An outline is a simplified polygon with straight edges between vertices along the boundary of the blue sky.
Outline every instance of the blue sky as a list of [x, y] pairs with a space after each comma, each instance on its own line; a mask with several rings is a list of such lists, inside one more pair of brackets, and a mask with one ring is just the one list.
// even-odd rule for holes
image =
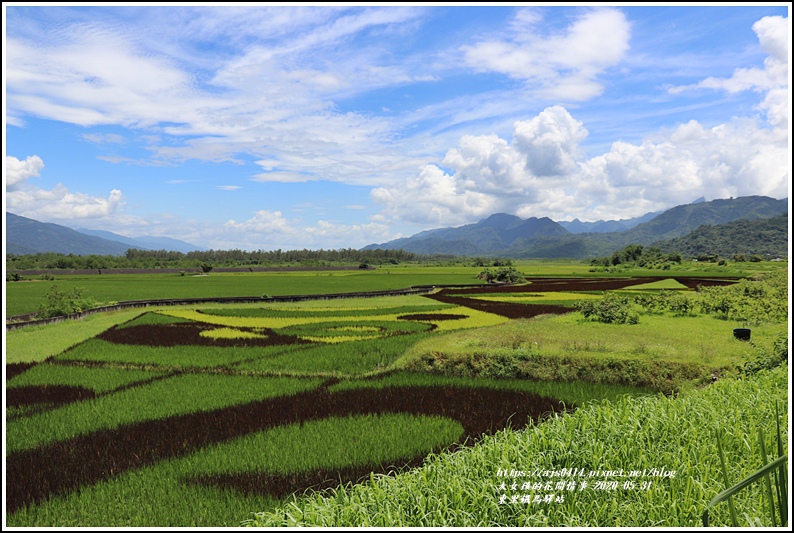
[[169, 236], [212, 249], [337, 249], [383, 242], [431, 228], [471, 223], [497, 212], [565, 220], [623, 219], [695, 201], [746, 195], [790, 196], [790, 21], [787, 4], [702, 6], [505, 4], [500, 6], [400, 4], [281, 5], [221, 4], [64, 7], [4, 3], [4, 208], [14, 214], [76, 228], [102, 229], [128, 236]]

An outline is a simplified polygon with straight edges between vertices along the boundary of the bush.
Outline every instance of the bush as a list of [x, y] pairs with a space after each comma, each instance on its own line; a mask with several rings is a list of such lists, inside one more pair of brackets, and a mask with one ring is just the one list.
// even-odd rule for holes
[[746, 375], [751, 375], [756, 373], [761, 370], [770, 369], [788, 363], [788, 333], [780, 333], [774, 341], [771, 350], [752, 344], [759, 354], [753, 360], [746, 362], [742, 368], [742, 372]]
[[41, 304], [36, 314], [37, 318], [42, 319], [68, 315], [84, 311], [98, 306], [100, 304], [96, 300], [83, 294], [83, 289], [75, 287], [71, 293], [62, 291], [58, 285], [53, 285], [49, 291], [45, 294], [45, 302]]
[[615, 293], [607, 293], [599, 302], [587, 301], [579, 301], [575, 303], [576, 308], [583, 314], [585, 318], [604, 323], [625, 324], [635, 324], [639, 323], [639, 316], [633, 309], [632, 303], [628, 297], [619, 295]]
[[684, 316], [693, 315], [695, 306], [694, 302], [685, 296], [680, 294], [668, 298], [667, 307], [677, 316]]
[[493, 282], [510, 283], [520, 283], [525, 281], [525, 276], [513, 267], [501, 267], [496, 270], [488, 269], [482, 271], [477, 275], [478, 279], [483, 279], [489, 283]]
[[719, 318], [752, 324], [758, 324], [764, 322], [782, 322], [788, 320], [788, 282], [787, 271], [781, 271], [767, 274], [760, 280], [743, 280], [731, 286], [725, 287], [699, 287], [699, 291], [702, 296], [700, 306], [702, 312], [714, 315]]

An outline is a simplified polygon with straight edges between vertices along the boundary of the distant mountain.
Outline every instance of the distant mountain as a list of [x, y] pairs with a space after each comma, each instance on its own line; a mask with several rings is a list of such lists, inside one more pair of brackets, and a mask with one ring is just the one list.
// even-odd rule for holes
[[78, 231], [87, 235], [97, 236], [105, 239], [112, 240], [128, 244], [132, 247], [137, 248], [151, 250], [159, 250], [178, 251], [183, 253], [187, 253], [193, 251], [202, 251], [206, 249], [180, 240], [164, 237], [160, 237], [144, 236], [131, 238], [116, 234], [111, 232], [100, 230], [78, 229]]
[[458, 255], [484, 255], [523, 258], [567, 258], [582, 259], [607, 255], [630, 244], [647, 245], [680, 237], [704, 225], [719, 225], [738, 220], [750, 220], [774, 217], [788, 212], [788, 201], [761, 196], [745, 197], [705, 201], [701, 198], [690, 204], [674, 207], [623, 231], [574, 233], [547, 218], [523, 220], [510, 214], [496, 214], [477, 223], [455, 228], [444, 228], [425, 231], [410, 237], [384, 243], [369, 245], [365, 249], [402, 249], [416, 253], [446, 253]]
[[712, 200], [712, 201], [674, 207], [651, 220], [623, 233], [631, 242], [626, 243], [649, 244], [656, 241], [672, 239], [686, 234], [703, 225], [718, 225], [742, 219], [751, 220], [776, 216], [788, 212], [788, 203], [787, 199], [778, 200], [763, 196], [750, 196], [736, 198]]
[[79, 255], [123, 255], [131, 245], [88, 235], [60, 225], [49, 223], [45, 223], [6, 212], [6, 253], [18, 255], [50, 252]]
[[399, 239], [387, 243], [369, 245], [363, 249], [401, 249], [415, 253], [430, 254], [478, 255], [483, 254], [495, 254], [506, 249], [518, 241], [532, 238], [555, 237], [570, 235], [568, 231], [557, 223], [546, 217], [540, 218], [533, 217], [525, 220], [509, 214], [498, 213], [476, 223], [453, 228], [446, 228], [424, 231], [409, 238]]
[[111, 232], [98, 230], [76, 230], [57, 224], [41, 222], [6, 212], [6, 250], [8, 254], [20, 255], [50, 252], [79, 255], [124, 255], [129, 248], [186, 252], [203, 249], [197, 246], [181, 241], [164, 237], [148, 237], [128, 238]]
[[728, 258], [742, 254], [746, 256], [757, 255], [764, 259], [777, 258], [788, 258], [789, 242], [789, 224], [788, 213], [776, 217], [750, 220], [742, 219], [718, 225], [704, 225], [683, 236], [652, 244], [665, 253], [676, 251], [687, 257], [697, 257], [701, 255], [717, 255], [723, 258]]
[[563, 221], [557, 222], [570, 232], [575, 234], [580, 233], [600, 233], [621, 232], [632, 228], [641, 223], [646, 222], [652, 219], [664, 211], [658, 211], [656, 212], [649, 212], [642, 216], [629, 219], [611, 220], [601, 220], [594, 222], [581, 222], [578, 218], [571, 221]]

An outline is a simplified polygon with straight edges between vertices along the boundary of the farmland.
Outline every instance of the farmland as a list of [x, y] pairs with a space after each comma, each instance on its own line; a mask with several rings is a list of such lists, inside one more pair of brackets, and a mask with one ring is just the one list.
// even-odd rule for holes
[[[261, 525], [390, 525], [382, 518], [333, 515], [322, 495], [331, 492], [338, 501], [364, 502], [388, 479], [411, 484], [418, 474], [436, 486], [429, 468], [444, 476], [439, 461], [471, 457], [481, 470], [459, 483], [479, 484], [483, 499], [476, 524], [538, 525], [537, 507], [494, 507], [499, 497], [481, 489], [496, 480], [487, 469], [512, 466], [558, 437], [597, 460], [598, 454], [563, 425], [588, 424], [591, 431], [623, 431], [611, 408], [676, 411], [680, 395], [696, 405], [701, 394], [718, 385], [726, 390], [742, 364], [775, 344], [786, 325], [769, 319], [753, 324], [753, 345], [732, 338], [731, 329], [745, 324], [703, 313], [643, 312], [638, 324], [604, 324], [582, 319], [575, 302], [601, 300], [608, 291], [632, 296], [677, 293], [698, 302], [695, 279], [594, 278], [574, 281], [551, 276], [523, 286], [445, 289], [422, 295], [257, 304], [210, 304], [132, 309], [70, 322], [7, 332], [6, 432], [7, 524], [13, 526], [235, 526], [257, 513]], [[317, 275], [303, 273], [263, 289], [260, 274], [252, 274], [234, 290], [289, 294], [318, 292]], [[447, 278], [439, 266], [424, 275], [409, 269], [392, 287], [432, 283], [473, 283], [471, 272], [452, 270]], [[392, 272], [322, 275], [322, 285], [327, 291], [326, 277], [374, 276], [338, 282], [340, 290], [390, 287]], [[404, 525], [474, 525], [447, 510], [423, 519], [406, 517], [405, 510], [391, 515]], [[630, 450], [611, 460], [613, 468], [639, 466], [647, 460]], [[636, 504], [666, 498], [668, 487], [660, 482]], [[603, 496], [587, 503], [598, 517], [617, 499]], [[690, 524], [697, 512], [680, 509], [675, 524]], [[311, 489], [326, 491], [297, 502], [292, 496]], [[700, 503], [713, 488], [686, 492]], [[545, 466], [588, 462], [584, 455]], [[780, 394], [768, 379], [765, 395], [780, 398]], [[771, 419], [766, 411], [756, 426], [768, 429]], [[497, 461], [494, 454], [502, 441], [506, 455]], [[581, 517], [583, 525], [600, 525], [595, 518]], [[687, 436], [668, 446], [685, 449]], [[561, 522], [575, 525], [570, 509]], [[537, 435], [537, 443], [529, 445], [523, 435]], [[745, 460], [735, 473], [752, 468]], [[178, 276], [172, 285], [191, 281]], [[459, 497], [446, 494], [450, 506]], [[765, 399], [753, 412], [769, 406]]]

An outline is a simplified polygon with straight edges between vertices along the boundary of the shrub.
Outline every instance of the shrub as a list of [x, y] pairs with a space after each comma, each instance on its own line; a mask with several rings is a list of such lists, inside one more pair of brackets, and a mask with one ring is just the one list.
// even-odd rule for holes
[[486, 269], [480, 272], [477, 277], [484, 280], [489, 283], [493, 282], [510, 283], [520, 283], [525, 281], [525, 276], [512, 266], [501, 267], [496, 270]]
[[53, 285], [49, 291], [45, 294], [45, 302], [41, 304], [35, 316], [40, 319], [64, 316], [84, 311], [99, 306], [98, 302], [92, 298], [83, 294], [83, 289], [76, 287], [70, 292], [62, 291], [58, 285]]
[[694, 310], [695, 306], [694, 302], [682, 294], [678, 294], [669, 298], [667, 302], [667, 307], [677, 316], [686, 316], [694, 314]]
[[757, 349], [758, 354], [754, 359], [745, 363], [741, 370], [746, 375], [751, 375], [756, 373], [761, 370], [770, 369], [788, 363], [788, 333], [781, 333], [776, 338], [773, 343], [771, 350], [769, 350], [764, 347], [753, 344], [753, 347]]
[[757, 324], [763, 322], [780, 322], [788, 320], [788, 280], [786, 270], [768, 274], [759, 280], [743, 280], [731, 286], [725, 287], [699, 287], [699, 291], [702, 296], [700, 306], [702, 312], [715, 315], [719, 318], [752, 324]]
[[596, 302], [590, 301], [579, 301], [575, 303], [576, 308], [583, 314], [585, 318], [605, 323], [624, 324], [635, 324], [639, 323], [639, 315], [634, 311], [630, 299], [626, 296], [619, 295], [615, 293], [607, 293], [601, 300]]

